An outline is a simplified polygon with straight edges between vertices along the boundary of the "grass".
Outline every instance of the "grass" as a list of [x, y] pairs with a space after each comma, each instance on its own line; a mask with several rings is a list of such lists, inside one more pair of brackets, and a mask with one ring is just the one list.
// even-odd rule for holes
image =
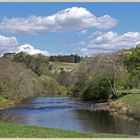
[[90, 133], [77, 131], [73, 131], [60, 129], [56, 129], [46, 128], [34, 126], [18, 125], [6, 123], [0, 122], [0, 137], [3, 138], [17, 138], [15, 137], [24, 138], [93, 138], [91, 137], [96, 138], [121, 138], [132, 137], [136, 137], [136, 136], [118, 135], [112, 134], [94, 133]]
[[122, 94], [140, 94], [140, 89], [130, 89], [128, 90], [123, 90], [117, 91], [117, 93]]
[[136, 118], [140, 118], [140, 94], [136, 94], [132, 93], [134, 94], [129, 94], [122, 97], [117, 100], [117, 102], [122, 103], [123, 106], [127, 108], [127, 112], [125, 112], [129, 115], [131, 115]]

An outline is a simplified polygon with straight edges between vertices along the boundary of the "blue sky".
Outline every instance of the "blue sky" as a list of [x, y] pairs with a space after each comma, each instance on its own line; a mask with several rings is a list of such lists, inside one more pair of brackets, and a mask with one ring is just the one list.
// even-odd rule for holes
[[[115, 51], [120, 49], [134, 47], [140, 40], [140, 3], [94, 3], [96, 2], [88, 3], [76, 3], [71, 2], [65, 3], [41, 3], [1, 3], [0, 6], [0, 54], [10, 51], [10, 52], [15, 51], [26, 51], [32, 54], [39, 52], [41, 52], [47, 55], [56, 54], [68, 54], [73, 53], [81, 55], [91, 55], [96, 53], [109, 52]], [[52, 19], [48, 19], [48, 16], [55, 17], [55, 21], [52, 23]]]

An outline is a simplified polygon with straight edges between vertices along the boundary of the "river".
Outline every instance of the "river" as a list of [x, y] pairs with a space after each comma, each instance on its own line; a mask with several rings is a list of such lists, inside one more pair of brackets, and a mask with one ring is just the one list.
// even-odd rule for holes
[[22, 107], [16, 107], [11, 109], [7, 109], [0, 112], [1, 121], [12, 122], [10, 123], [20, 124], [24, 124], [38, 126], [54, 128], [60, 128], [70, 130], [74, 130], [87, 131], [103, 133], [123, 134], [134, 135], [140, 135], [140, 122], [135, 120], [130, 120], [123, 118], [113, 117], [109, 112], [105, 111], [101, 111], [91, 112], [84, 109], [82, 109], [85, 105], [81, 103], [78, 103], [74, 101], [67, 97], [38, 97], [26, 101], [20, 106]]

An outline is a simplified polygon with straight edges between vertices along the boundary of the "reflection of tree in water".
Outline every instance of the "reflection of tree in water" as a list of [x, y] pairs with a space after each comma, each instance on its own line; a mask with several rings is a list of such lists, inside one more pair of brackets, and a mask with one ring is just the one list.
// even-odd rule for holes
[[138, 125], [138, 127], [137, 134], [140, 135], [140, 122], [136, 124]]
[[11, 109], [6, 109], [8, 110], [0, 110], [0, 121], [3, 122], [13, 122], [14, 120], [14, 116], [10, 113], [12, 112]]
[[80, 119], [81, 126], [85, 129], [89, 131], [99, 132], [106, 133], [126, 134], [135, 135], [139, 135], [139, 132], [140, 122], [136, 122], [138, 121], [124, 119], [120, 117], [114, 117], [108, 112], [104, 111], [98, 112], [100, 111], [92, 112], [85, 110], [75, 110], [75, 112], [78, 117], [78, 119]]
[[26, 118], [28, 121], [28, 115], [27, 117], [24, 113], [15, 111], [14, 109], [8, 109], [6, 110], [0, 110], [0, 121], [2, 122], [6, 122], [20, 124], [25, 124], [26, 122]]

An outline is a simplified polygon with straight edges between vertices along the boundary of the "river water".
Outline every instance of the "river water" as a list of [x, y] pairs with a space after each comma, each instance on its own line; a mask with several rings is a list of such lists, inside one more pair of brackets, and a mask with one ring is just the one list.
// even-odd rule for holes
[[21, 107], [17, 108], [9, 109], [4, 110], [0, 112], [0, 119], [3, 121], [19, 124], [25, 124], [38, 126], [54, 128], [60, 128], [70, 130], [74, 130], [87, 131], [105, 133], [121, 134], [136, 135], [140, 135], [140, 122], [135, 120], [130, 120], [123, 118], [117, 118], [112, 116], [109, 112], [105, 111], [101, 111], [92, 112], [82, 109], [85, 105], [81, 103], [73, 102], [70, 98], [66, 97], [37, 97], [39, 98], [34, 98], [27, 101], [23, 103]]

